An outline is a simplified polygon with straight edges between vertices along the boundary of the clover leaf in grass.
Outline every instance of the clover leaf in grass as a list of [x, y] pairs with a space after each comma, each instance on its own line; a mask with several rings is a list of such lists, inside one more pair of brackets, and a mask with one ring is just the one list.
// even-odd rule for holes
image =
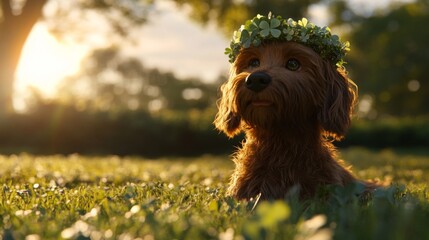
[[285, 202], [281, 201], [276, 201], [272, 203], [264, 202], [263, 202], [258, 206], [256, 210], [256, 214], [260, 217], [260, 223], [263, 227], [267, 228], [271, 228], [273, 227], [280, 222], [285, 220], [289, 218], [291, 212], [290, 208]]

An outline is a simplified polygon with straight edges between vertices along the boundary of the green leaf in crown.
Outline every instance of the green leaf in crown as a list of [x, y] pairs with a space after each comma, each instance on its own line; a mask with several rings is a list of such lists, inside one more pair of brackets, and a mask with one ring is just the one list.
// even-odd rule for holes
[[226, 48], [225, 52], [228, 56], [231, 63], [233, 63], [242, 48], [257, 47], [265, 41], [276, 40], [297, 42], [305, 45], [311, 48], [323, 57], [339, 67], [343, 66], [344, 62], [343, 58], [350, 49], [350, 42], [341, 42], [340, 38], [336, 35], [332, 35], [329, 27], [320, 27], [307, 20], [306, 18], [296, 21], [290, 18], [285, 20], [280, 16], [275, 16], [269, 13], [268, 16], [258, 15], [252, 19], [245, 22], [234, 34], [229, 48]]

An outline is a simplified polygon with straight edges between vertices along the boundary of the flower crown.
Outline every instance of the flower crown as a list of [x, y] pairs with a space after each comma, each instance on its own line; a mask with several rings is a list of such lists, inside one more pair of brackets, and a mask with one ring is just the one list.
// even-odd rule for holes
[[297, 22], [290, 18], [286, 20], [279, 16], [274, 17], [270, 12], [268, 16], [258, 15], [251, 20], [246, 21], [245, 25], [242, 25], [238, 31], [235, 31], [229, 48], [226, 47], [225, 54], [229, 56], [229, 62], [233, 63], [242, 48], [248, 48], [251, 46], [258, 47], [262, 43], [268, 41], [288, 41], [301, 43], [311, 48], [318, 53], [321, 57], [330, 61], [340, 67], [345, 63], [343, 59], [346, 54], [350, 49], [350, 45], [348, 41], [342, 43], [337, 35], [332, 35], [329, 27], [320, 27], [310, 22], [305, 17]]

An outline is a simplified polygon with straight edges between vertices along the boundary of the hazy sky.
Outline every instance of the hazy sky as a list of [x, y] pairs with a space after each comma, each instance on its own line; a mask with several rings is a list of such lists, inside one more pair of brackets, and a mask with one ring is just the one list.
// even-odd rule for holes
[[198, 77], [205, 80], [211, 80], [216, 78], [222, 72], [227, 72], [229, 67], [227, 57], [223, 54], [225, 49], [229, 44], [228, 39], [221, 34], [214, 26], [203, 26], [191, 21], [185, 14], [177, 11], [171, 2], [161, 1], [157, 5], [157, 12], [152, 20], [142, 28], [141, 33], [142, 39], [137, 49], [137, 53], [143, 59], [143, 63], [147, 66], [173, 71], [180, 77]]

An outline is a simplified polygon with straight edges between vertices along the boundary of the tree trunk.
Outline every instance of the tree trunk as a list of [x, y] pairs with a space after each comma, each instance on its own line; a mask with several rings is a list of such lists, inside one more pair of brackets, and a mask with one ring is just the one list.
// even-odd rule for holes
[[28, 0], [23, 8], [20, 15], [14, 15], [12, 11], [10, 2], [13, 0], [1, 0], [0, 5], [3, 15], [3, 21], [0, 22], [0, 118], [12, 112], [13, 112], [12, 98], [13, 94], [13, 86], [15, 74], [21, 53], [25, 42], [34, 25], [42, 15], [42, 10], [47, 0]]

